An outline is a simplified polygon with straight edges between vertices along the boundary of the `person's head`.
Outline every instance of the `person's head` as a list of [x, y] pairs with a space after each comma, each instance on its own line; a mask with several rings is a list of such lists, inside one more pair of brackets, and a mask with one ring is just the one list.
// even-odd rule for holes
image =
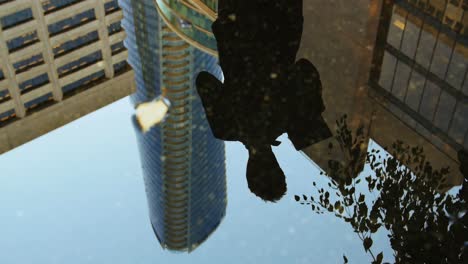
[[247, 166], [247, 176], [248, 186], [251, 192], [265, 201], [275, 202], [279, 200], [283, 197], [287, 190], [285, 176], [276, 159], [270, 145], [258, 147], [247, 146], [249, 153], [249, 158]]

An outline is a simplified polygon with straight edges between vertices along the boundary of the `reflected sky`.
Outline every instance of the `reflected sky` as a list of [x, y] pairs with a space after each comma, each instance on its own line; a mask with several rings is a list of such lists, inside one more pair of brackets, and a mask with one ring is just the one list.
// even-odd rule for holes
[[[228, 192], [228, 205], [225, 219], [213, 235], [191, 254], [177, 254], [162, 249], [155, 237], [150, 224], [141, 168], [134, 132], [129, 120], [133, 110], [127, 97], [117, 102], [11, 151], [0, 157], [2, 172], [0, 176], [0, 214], [2, 234], [0, 238], [0, 263], [104, 263], [110, 260], [115, 263], [213, 263], [222, 259], [224, 263], [342, 263], [342, 254], [346, 254], [351, 262], [362, 263], [369, 261], [351, 228], [331, 215], [317, 215], [294, 200], [293, 194], [310, 193], [313, 179], [326, 185], [326, 178], [317, 178], [318, 168], [292, 146], [285, 135], [279, 138], [283, 143], [273, 149], [287, 178], [288, 191], [284, 198], [276, 204], [264, 202], [248, 190], [245, 175], [247, 152], [240, 143], [226, 143]], [[379, 234], [374, 242], [379, 249], [390, 250], [383, 234]]]

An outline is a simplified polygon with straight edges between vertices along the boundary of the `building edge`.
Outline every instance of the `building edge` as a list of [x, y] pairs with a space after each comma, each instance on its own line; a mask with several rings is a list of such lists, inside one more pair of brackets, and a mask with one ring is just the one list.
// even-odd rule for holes
[[134, 75], [131, 69], [111, 79], [107, 80], [88, 89], [45, 108], [42, 110], [15, 121], [7, 126], [0, 128], [0, 154], [5, 153], [45, 134], [61, 127], [88, 114], [108, 105], [135, 92]]

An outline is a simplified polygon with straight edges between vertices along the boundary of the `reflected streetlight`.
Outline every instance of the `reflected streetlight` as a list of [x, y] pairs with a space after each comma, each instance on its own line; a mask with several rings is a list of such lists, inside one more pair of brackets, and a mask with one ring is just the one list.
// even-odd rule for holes
[[143, 133], [145, 133], [151, 129], [154, 126], [163, 122], [166, 117], [170, 107], [170, 102], [167, 98], [162, 95], [151, 101], [139, 104], [136, 108], [136, 119], [142, 129]]

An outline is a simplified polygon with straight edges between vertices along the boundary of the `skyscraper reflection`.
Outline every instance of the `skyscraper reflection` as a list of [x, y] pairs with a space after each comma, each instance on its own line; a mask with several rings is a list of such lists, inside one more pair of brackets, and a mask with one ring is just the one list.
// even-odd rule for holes
[[[124, 11], [124, 18], [122, 25], [128, 34], [125, 44], [129, 51], [129, 64], [134, 68], [137, 91], [131, 98], [134, 104], [149, 101], [163, 93], [171, 103], [169, 114], [164, 123], [154, 127], [144, 134], [135, 126], [140, 153], [152, 227], [163, 248], [181, 251], [192, 251], [210, 235], [217, 228], [225, 214], [226, 206], [226, 180], [224, 143], [214, 138], [208, 124], [199, 98], [195, 90], [195, 76], [200, 70], [208, 71], [220, 79], [222, 74], [215, 57], [195, 48], [182, 38], [180, 32], [172, 31], [181, 25], [166, 25], [159, 13], [155, 1], [149, 0], [120, 0], [119, 3]], [[166, 22], [181, 22], [183, 26], [191, 26], [190, 16], [186, 14], [185, 18], [180, 20], [166, 20]]]

